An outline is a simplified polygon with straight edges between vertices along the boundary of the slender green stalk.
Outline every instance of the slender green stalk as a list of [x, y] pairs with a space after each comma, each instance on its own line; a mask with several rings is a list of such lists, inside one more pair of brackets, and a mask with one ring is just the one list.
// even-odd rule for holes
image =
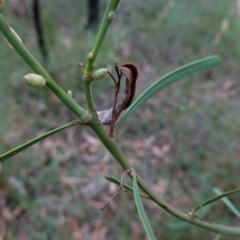
[[8, 24], [4, 19], [0, 13], [0, 30], [4, 36], [19, 54], [25, 61], [33, 70], [36, 73], [44, 77], [47, 83], [47, 85], [65, 105], [67, 105], [79, 118], [82, 122], [85, 122], [89, 117], [87, 111], [85, 110], [81, 107], [69, 96], [67, 94], [51, 77], [31, 54], [27, 49], [16, 37], [11, 30], [10, 26]]
[[197, 214], [198, 210], [199, 210], [203, 207], [217, 200], [230, 195], [236, 193], [240, 191], [240, 188], [234, 190], [232, 190], [219, 195], [208, 200], [198, 206], [190, 211], [190, 215], [193, 216], [195, 216]]
[[[228, 197], [225, 197], [221, 198], [222, 202], [235, 214], [239, 219], [240, 217], [240, 213], [236, 206], [232, 203]], [[216, 193], [214, 194], [220, 195], [224, 193], [220, 190], [221, 189], [216, 188], [211, 189]]]
[[92, 93], [91, 88], [91, 83], [93, 82], [88, 81], [84, 81], [85, 93], [85, 94], [87, 101], [88, 109], [91, 113], [92, 115], [96, 115], [96, 113], [94, 105]]
[[[148, 195], [150, 199], [171, 214], [180, 219], [197, 226], [216, 232], [223, 234], [234, 235], [240, 235], [240, 228], [234, 227], [223, 226], [219, 224], [216, 224], [204, 221], [197, 218], [193, 218], [187, 214], [180, 211], [173, 207], [165, 201], [153, 191], [151, 189], [143, 180], [138, 174], [137, 179], [139, 187]], [[108, 136], [102, 126], [95, 123], [93, 123], [94, 117], [91, 121], [91, 126], [97, 135], [104, 145], [112, 155], [118, 162], [124, 170], [131, 169], [130, 165], [125, 157], [114, 141]]]
[[238, 227], [230, 227], [205, 221], [197, 218], [196, 217], [194, 218], [185, 213], [184, 213], [173, 207], [165, 201], [153, 191], [149, 188], [149, 187], [143, 180], [139, 175], [137, 179], [138, 180], [138, 184], [143, 191], [148, 194], [151, 199], [160, 206], [172, 215], [182, 220], [192, 224], [203, 228], [209, 230], [220, 233], [220, 234], [229, 235], [235, 235], [239, 236], [240, 234], [240, 228]]
[[60, 127], [54, 129], [46, 133], [31, 140], [9, 151], [1, 155], [0, 156], [0, 162], [2, 162], [13, 156], [26, 149], [37, 143], [50, 136], [65, 129], [76, 125], [80, 123], [78, 122], [80, 121], [77, 120], [73, 121]]
[[87, 65], [85, 69], [84, 76], [85, 80], [92, 80], [92, 72], [94, 68], [96, 58], [103, 41], [106, 34], [108, 28], [111, 22], [115, 17], [115, 12], [120, 2], [120, 0], [110, 0], [104, 15], [103, 20], [100, 27], [95, 43], [92, 50], [88, 55], [88, 60], [89, 58]]

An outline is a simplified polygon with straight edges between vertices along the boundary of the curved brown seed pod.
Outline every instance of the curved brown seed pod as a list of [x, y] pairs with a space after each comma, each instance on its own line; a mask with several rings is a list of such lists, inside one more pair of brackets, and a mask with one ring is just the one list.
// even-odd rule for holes
[[[130, 63], [125, 63], [121, 65], [116, 64], [115, 69], [118, 75], [118, 82], [115, 82], [115, 83], [119, 89], [120, 85], [120, 81], [122, 76], [123, 76], [127, 79], [125, 79], [125, 84], [124, 93], [120, 102], [116, 104], [116, 106], [108, 110], [98, 111], [97, 113], [99, 117], [100, 122], [105, 125], [108, 125], [112, 123], [113, 127], [114, 127], [115, 122], [118, 118], [123, 110], [130, 106], [131, 103], [135, 94], [136, 85], [136, 81], [138, 76], [138, 70], [136, 66], [134, 64]], [[114, 118], [113, 120], [113, 115], [115, 115]], [[114, 110], [114, 114], [113, 113], [113, 109]], [[115, 98], [117, 97], [116, 95]]]
[[121, 100], [116, 106], [116, 111], [115, 120], [117, 120], [123, 110], [129, 107], [134, 97], [136, 88], [136, 83], [138, 75], [138, 70], [136, 66], [134, 64], [130, 63], [125, 63], [123, 64], [118, 66], [117, 64], [116, 67], [115, 66], [117, 72], [120, 77], [123, 76], [126, 78], [125, 81], [125, 86], [124, 93]]
[[[130, 106], [131, 103], [135, 94], [137, 77], [138, 77], [138, 71], [137, 66], [131, 63], [125, 63], [119, 66], [116, 66], [118, 69], [126, 78], [125, 88], [124, 92], [126, 93], [126, 102], [124, 108], [125, 109]], [[128, 86], [128, 89], [126, 89], [127, 88]]]

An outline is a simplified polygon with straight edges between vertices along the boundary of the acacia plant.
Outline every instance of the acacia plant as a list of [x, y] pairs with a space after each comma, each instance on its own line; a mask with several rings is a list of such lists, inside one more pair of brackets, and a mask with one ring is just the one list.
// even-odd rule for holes
[[[96, 60], [105, 36], [110, 24], [114, 19], [120, 0], [109, 0], [105, 13], [92, 50], [88, 53], [86, 66], [79, 64], [80, 69], [79, 73], [83, 74], [85, 93], [87, 104], [86, 109], [79, 105], [72, 97], [70, 92], [66, 93], [54, 80], [33, 56], [19, 39], [15, 32], [4, 19], [0, 14], [0, 30], [8, 42], [31, 68], [34, 72], [24, 77], [25, 82], [29, 85], [35, 87], [47, 87], [77, 116], [76, 120], [52, 130], [25, 143], [1, 155], [0, 158], [1, 163], [27, 148], [48, 137], [67, 128], [78, 125], [90, 127], [123, 170], [121, 182], [112, 177], [106, 179], [120, 185], [115, 195], [122, 189], [132, 191], [140, 217], [147, 235], [151, 239], [156, 239], [141, 202], [141, 197], [144, 197], [156, 203], [160, 207], [177, 218], [197, 226], [220, 234], [231, 235], [240, 235], [240, 228], [221, 225], [199, 219], [196, 212], [203, 206], [208, 204], [222, 197], [233, 193], [233, 191], [209, 200], [197, 207], [187, 213], [180, 211], [166, 202], [165, 200], [154, 192], [141, 177], [141, 173], [136, 172], [132, 167], [114, 138], [114, 129], [119, 127], [139, 108], [150, 98], [154, 96], [157, 92], [173, 83], [185, 78], [195, 73], [202, 72], [211, 68], [219, 64], [221, 59], [217, 56], [210, 56], [193, 62], [183, 66], [167, 74], [156, 81], [150, 86], [132, 103], [135, 90], [138, 71], [136, 66], [131, 63], [127, 63], [115, 66], [117, 79], [106, 69], [101, 69], [94, 71]], [[107, 74], [110, 75], [115, 83], [115, 97], [111, 109], [99, 112], [96, 111], [93, 98], [92, 89], [92, 82], [100, 79]], [[125, 78], [125, 87], [124, 94], [121, 100], [117, 101], [118, 92], [120, 87], [121, 78]], [[128, 174], [133, 180], [133, 188], [124, 184], [122, 179]], [[110, 124], [110, 134], [104, 130], [103, 124]], [[124, 109], [127, 109], [117, 123], [115, 123]], [[143, 192], [139, 193], [138, 188]]]

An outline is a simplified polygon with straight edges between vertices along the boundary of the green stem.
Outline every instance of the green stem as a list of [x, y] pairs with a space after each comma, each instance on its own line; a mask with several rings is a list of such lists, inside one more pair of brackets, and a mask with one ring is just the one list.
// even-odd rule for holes
[[50, 136], [65, 129], [79, 124], [79, 122], [80, 121], [77, 120], [73, 121], [60, 127], [54, 129], [46, 133], [31, 140], [9, 151], [1, 155], [0, 156], [0, 162], [2, 162], [13, 156], [22, 151], [28, 148], [37, 143]]
[[[182, 212], [177, 209], [173, 207], [165, 201], [152, 190], [143, 180], [138, 174], [137, 179], [139, 187], [147, 194], [152, 201], [153, 201], [172, 215], [182, 220], [197, 226], [216, 232], [223, 234], [232, 235], [240, 235], [240, 228], [234, 227], [223, 226], [219, 224], [216, 224], [204, 221], [197, 218], [194, 218], [187, 214]], [[101, 125], [96, 124], [94, 117], [90, 120], [91, 124], [90, 125], [104, 145], [112, 155], [118, 162], [123, 169], [124, 170], [130, 169], [131, 167], [127, 160], [121, 151], [113, 140], [108, 136], [104, 130]]]
[[182, 220], [192, 224], [203, 228], [209, 230], [222, 234], [229, 235], [240, 235], [240, 228], [238, 227], [230, 227], [205, 221], [200, 219], [191, 217], [189, 214], [184, 213], [173, 207], [165, 201], [153, 191], [152, 191], [139, 175], [137, 179], [138, 180], [138, 184], [143, 191], [148, 194], [151, 199], [160, 206], [172, 215]]
[[240, 191], [240, 188], [237, 189], [229, 191], [217, 196], [210, 199], [206, 201], [200, 205], [190, 211], [190, 213], [193, 217], [194, 216], [197, 214], [198, 210], [207, 205], [217, 200], [230, 195], [236, 193]]
[[85, 94], [87, 102], [88, 108], [88, 109], [92, 114], [96, 115], [94, 104], [93, 99], [91, 88], [91, 83], [93, 82], [88, 81], [84, 81]]
[[[216, 232], [223, 234], [234, 235], [240, 235], [240, 228], [223, 226], [219, 224], [210, 223], [199, 219], [195, 217], [192, 217], [188, 214], [182, 212], [173, 207], [165, 201], [153, 191], [151, 189], [143, 180], [138, 174], [137, 179], [139, 187], [148, 195], [150, 199], [171, 214], [180, 219], [200, 227]], [[89, 125], [94, 131], [103, 144], [106, 148], [112, 155], [124, 170], [130, 169], [131, 167], [124, 155], [113, 140], [108, 136], [106, 132], [103, 128], [101, 124], [97, 123], [98, 119], [96, 114], [93, 114], [91, 119]]]
[[0, 13], [0, 30], [5, 37], [19, 54], [25, 61], [33, 70], [36, 73], [42, 76], [46, 79], [47, 85], [65, 105], [73, 111], [79, 118], [82, 122], [85, 122], [89, 117], [87, 111], [85, 110], [81, 107], [69, 96], [67, 94], [51, 77], [38, 62], [31, 54], [27, 49], [16, 37], [12, 32], [9, 25], [8, 24], [4, 19]]
[[106, 10], [100, 27], [95, 43], [91, 52], [88, 56], [89, 59], [87, 65], [85, 69], [84, 76], [85, 80], [92, 80], [92, 72], [94, 68], [96, 58], [102, 43], [106, 34], [108, 28], [111, 22], [115, 16], [115, 12], [120, 2], [120, 0], [110, 0]]
[[[86, 67], [84, 71], [84, 76], [85, 82], [84, 80], [85, 93], [89, 112], [92, 114], [92, 121], [88, 122], [87, 125], [97, 126], [96, 125], [95, 123], [99, 123], [99, 120], [95, 110], [92, 93], [91, 88], [92, 73], [94, 68], [96, 58], [97, 58], [98, 53], [111, 22], [115, 16], [115, 12], [120, 2], [120, 0], [110, 0], [109, 2], [106, 10], [99, 30], [92, 50], [88, 57], [88, 61]], [[102, 128], [97, 128], [96, 131], [104, 132], [105, 133], [104, 129]]]

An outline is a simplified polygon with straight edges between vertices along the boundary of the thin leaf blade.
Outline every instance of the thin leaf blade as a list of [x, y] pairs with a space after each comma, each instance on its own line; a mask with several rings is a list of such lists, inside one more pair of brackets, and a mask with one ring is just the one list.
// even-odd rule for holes
[[[233, 203], [226, 197], [222, 197], [221, 199], [232, 212], [239, 218], [240, 218], [240, 213]], [[214, 191], [217, 196], [218, 194], [218, 196], [223, 194], [223, 193], [220, 189], [216, 188], [213, 188], [213, 192]]]
[[[217, 188], [213, 188], [213, 190], [216, 194], [217, 196], [207, 200], [191, 210], [188, 215], [195, 216], [198, 211], [204, 207], [220, 199], [227, 199], [226, 197], [236, 193], [240, 192], [240, 188], [236, 189], [226, 192], [222, 193], [222, 191]], [[236, 215], [238, 216], [238, 212]]]
[[147, 235], [150, 240], [156, 240], [155, 234], [154, 233], [150, 224], [147, 216], [143, 207], [140, 195], [139, 194], [137, 182], [136, 178], [136, 174], [134, 172], [133, 177], [133, 182], [134, 198], [137, 208], [139, 215], [145, 230]]
[[221, 61], [222, 60], [218, 57], [220, 56], [213, 55], [199, 60], [183, 66], [167, 74], [148, 87], [132, 104], [126, 111], [119, 121], [116, 127], [120, 127], [136, 110], [142, 106], [145, 102], [156, 94], [156, 93], [165, 88], [171, 84], [181, 80], [182, 79], [195, 73], [206, 71], [206, 70], [218, 65]]

